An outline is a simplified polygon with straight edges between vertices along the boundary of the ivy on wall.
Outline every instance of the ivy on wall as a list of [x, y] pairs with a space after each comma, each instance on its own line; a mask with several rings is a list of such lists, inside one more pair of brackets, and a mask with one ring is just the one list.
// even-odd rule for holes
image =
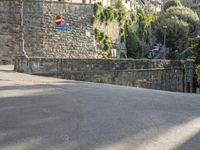
[[141, 10], [138, 10], [137, 13], [137, 22], [139, 25], [138, 31], [138, 35], [141, 39], [145, 33], [146, 34], [148, 29], [152, 22], [154, 22], [156, 20], [156, 16], [145, 12]]
[[[96, 3], [94, 6], [94, 14], [92, 18], [92, 23], [94, 24], [98, 22], [105, 25], [106, 26], [108, 25], [114, 20], [118, 22], [120, 27], [119, 34], [121, 43], [123, 43], [130, 40], [126, 38], [138, 36], [138, 40], [143, 39], [148, 30], [148, 29], [151, 24], [156, 18], [157, 17], [153, 15], [145, 12], [141, 10], [133, 11], [132, 10], [127, 12], [123, 5], [121, 0], [118, 0], [115, 6], [113, 7], [109, 7], [105, 8], [103, 7], [101, 2]], [[95, 31], [95, 35], [96, 39], [100, 44], [102, 48], [106, 51], [111, 50], [112, 46], [110, 39], [110, 37], [98, 29], [96, 27]], [[138, 24], [138, 28], [137, 32], [133, 32], [133, 27], [136, 25], [134, 24]], [[131, 36], [132, 33], [135, 33], [134, 34], [134, 36]], [[132, 32], [130, 33], [127, 32]]]
[[100, 44], [101, 47], [106, 51], [110, 51], [112, 46], [111, 47], [111, 42], [109, 36], [105, 34], [105, 33], [100, 31], [100, 30], [96, 28], [95, 31], [95, 35], [96, 39]]

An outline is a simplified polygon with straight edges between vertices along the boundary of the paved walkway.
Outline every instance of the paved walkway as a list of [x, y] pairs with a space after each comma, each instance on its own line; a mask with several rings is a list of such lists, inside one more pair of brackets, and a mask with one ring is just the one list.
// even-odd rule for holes
[[71, 81], [44, 77], [34, 76], [18, 73], [11, 71], [11, 67], [5, 66], [0, 66], [0, 150], [200, 150], [200, 95], [168, 92], [112, 85]]

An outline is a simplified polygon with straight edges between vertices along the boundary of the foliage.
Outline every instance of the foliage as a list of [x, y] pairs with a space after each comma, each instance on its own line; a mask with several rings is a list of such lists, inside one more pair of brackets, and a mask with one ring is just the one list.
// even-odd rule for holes
[[138, 35], [141, 39], [143, 36], [147, 31], [152, 22], [154, 22], [156, 20], [156, 16], [145, 12], [141, 10], [138, 10], [137, 15], [139, 27], [138, 31]]
[[124, 28], [121, 28], [119, 32], [120, 35], [123, 35], [124, 33]]
[[197, 79], [198, 84], [200, 85], [200, 63], [198, 66], [197, 64], [195, 71], [196, 71]]
[[94, 5], [94, 14], [97, 15], [102, 7], [102, 3], [100, 2], [96, 3]]
[[111, 23], [114, 18], [114, 12], [113, 8], [109, 7], [107, 9], [106, 7], [103, 11], [102, 13], [101, 11], [100, 17], [101, 23], [106, 23], [106, 26], [110, 21]]
[[93, 15], [91, 20], [92, 24], [96, 23], [100, 18], [100, 14], [95, 14], [97, 15]]
[[91, 19], [92, 24], [96, 23], [100, 18], [100, 11], [102, 8], [102, 3], [100, 2], [96, 3], [94, 5], [94, 14]]
[[126, 27], [126, 40], [127, 56], [129, 58], [137, 58], [139, 57], [140, 51], [139, 39], [136, 33], [132, 31], [132, 29], [127, 26]]
[[125, 36], [123, 35], [122, 35], [120, 41], [122, 44], [125, 40]]
[[178, 0], [168, 0], [164, 3], [163, 8], [164, 12], [165, 11], [169, 8], [171, 7], [175, 7], [182, 6], [181, 2]]
[[200, 64], [200, 36], [198, 36], [194, 38], [190, 41], [190, 50], [194, 59], [195, 59], [196, 64]]
[[157, 35], [157, 39], [163, 39], [164, 31], [163, 26], [167, 26], [166, 33], [166, 37], [167, 37], [166, 41], [166, 45], [174, 50], [178, 49], [179, 50], [184, 50], [187, 46], [188, 41], [188, 37], [192, 37], [196, 34], [198, 27], [198, 23], [199, 19], [196, 13], [195, 13], [191, 10], [189, 8], [183, 7], [170, 7], [169, 9], [160, 16], [156, 22]]
[[122, 9], [121, 8], [118, 12], [118, 16], [117, 19], [118, 21], [120, 26], [122, 26], [124, 24], [126, 17], [125, 11]]
[[122, 0], [117, 0], [117, 2], [115, 4], [115, 8], [119, 10], [122, 9], [123, 9], [123, 5]]
[[109, 22], [113, 22], [112, 21], [115, 17], [116, 14], [115, 13], [114, 9], [112, 7], [102, 8], [102, 4], [103, 3], [99, 2], [95, 4], [94, 7], [94, 15], [92, 17], [91, 21], [93, 24], [100, 20], [102, 22], [100, 23], [105, 23], [107, 26]]
[[168, 59], [176, 60], [180, 58], [179, 54], [177, 50], [173, 50], [169, 52], [167, 56], [167, 60]]
[[112, 48], [110, 39], [108, 36], [109, 35], [106, 35], [98, 29], [96, 27], [95, 32], [95, 37], [97, 41], [98, 41], [105, 51], [107, 51], [111, 50], [111, 46]]
[[189, 25], [190, 30], [189, 32], [190, 36], [192, 36], [196, 34], [198, 30], [199, 22], [199, 18], [196, 12], [195, 12], [189, 8], [185, 7], [172, 7], [168, 9], [165, 15], [165, 17], [177, 16], [180, 20], [184, 20], [183, 21], [188, 23]]
[[187, 39], [189, 31], [189, 27], [188, 23], [187, 23], [175, 16], [171, 16], [170, 18], [165, 18], [165, 16], [164, 16], [158, 20], [160, 20], [157, 25], [158, 30], [157, 33], [157, 38], [163, 40], [163, 36], [164, 32], [163, 26], [167, 26], [166, 33], [166, 43], [167, 47], [169, 47], [173, 49], [173, 50], [180, 49], [183, 47], [184, 43], [187, 43]]

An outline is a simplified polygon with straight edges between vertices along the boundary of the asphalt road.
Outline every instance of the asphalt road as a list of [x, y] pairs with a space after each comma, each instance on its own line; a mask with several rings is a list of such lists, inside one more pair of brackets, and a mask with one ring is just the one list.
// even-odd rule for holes
[[0, 66], [0, 150], [200, 150], [200, 95], [168, 92], [112, 85], [73, 81], [51, 78], [27, 75], [13, 72], [9, 66]]

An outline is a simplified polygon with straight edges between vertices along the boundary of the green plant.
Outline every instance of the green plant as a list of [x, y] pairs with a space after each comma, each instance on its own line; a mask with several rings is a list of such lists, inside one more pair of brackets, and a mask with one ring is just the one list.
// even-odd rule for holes
[[195, 63], [198, 64], [200, 64], [200, 36], [198, 36], [194, 38], [190, 41], [190, 50], [194, 59], [195, 59]]
[[109, 7], [105, 9], [104, 8], [103, 12], [101, 12], [100, 16], [101, 14], [101, 20], [102, 24], [104, 21], [107, 25], [109, 22], [112, 22], [114, 18], [114, 12], [113, 8]]
[[115, 8], [119, 10], [119, 9], [123, 9], [123, 5], [122, 0], [117, 0], [115, 4]]
[[165, 14], [166, 19], [167, 18], [173, 16], [175, 16], [187, 23], [189, 24], [189, 36], [193, 36], [197, 34], [199, 27], [198, 29], [199, 25], [199, 18], [196, 12], [195, 12], [189, 8], [181, 6], [182, 7], [173, 7], [169, 8]]
[[136, 17], [134, 14], [131, 14], [131, 20], [134, 21], [135, 21]]
[[94, 15], [97, 15], [102, 7], [102, 3], [100, 2], [96, 3], [94, 5]]
[[93, 25], [95, 23], [99, 20], [100, 16], [99, 14], [98, 14], [94, 15], [93, 14], [91, 21]]
[[139, 39], [136, 33], [131, 31], [128, 31], [126, 34], [126, 40], [127, 56], [129, 58], [139, 58], [140, 56], [140, 52]]
[[119, 23], [121, 27], [125, 21], [126, 18], [125, 13], [123, 10], [119, 10], [118, 12], [118, 16], [117, 20]]
[[94, 5], [94, 14], [91, 19], [92, 24], [96, 23], [100, 18], [100, 12], [102, 8], [102, 3], [100, 2], [96, 3]]
[[118, 17], [118, 11], [116, 10], [114, 10], [114, 19], [117, 19]]
[[186, 49], [187, 47], [188, 42], [188, 38], [194, 37], [197, 34], [198, 28], [199, 19], [197, 14], [195, 12], [188, 8], [181, 6], [177, 6], [179, 7], [171, 7], [169, 8], [164, 12], [162, 14], [157, 20], [155, 24], [155, 25], [157, 32], [157, 39], [163, 39], [164, 31], [163, 27], [166, 26], [167, 26], [166, 33], [166, 38], [167, 36], [166, 43], [167, 47], [171, 48], [174, 50], [178, 49], [180, 52]]
[[96, 27], [95, 32], [95, 37], [97, 41], [98, 41], [105, 51], [107, 51], [111, 50], [112, 46], [110, 39], [108, 35], [106, 35], [98, 29]]
[[200, 65], [199, 63], [196, 67], [195, 72], [196, 70], [197, 80], [198, 84], [200, 85]]

